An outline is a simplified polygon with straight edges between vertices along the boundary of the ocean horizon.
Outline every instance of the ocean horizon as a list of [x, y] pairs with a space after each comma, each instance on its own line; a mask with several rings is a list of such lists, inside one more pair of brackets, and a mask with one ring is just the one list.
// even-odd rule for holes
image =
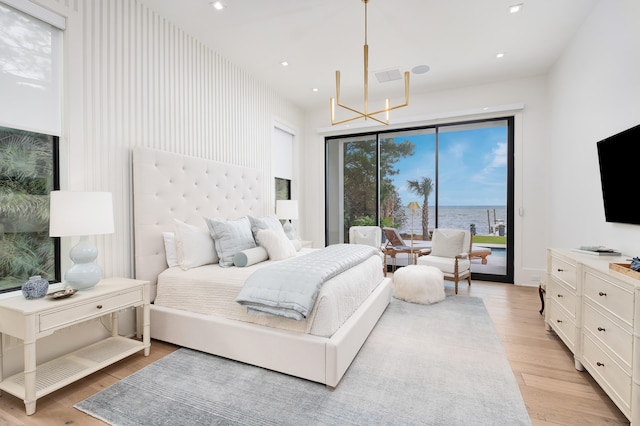
[[[475, 225], [476, 234], [485, 235], [491, 234], [491, 229], [495, 223], [501, 222], [507, 225], [506, 216], [506, 206], [439, 206], [438, 211], [439, 219], [438, 228], [471, 229], [471, 223]], [[413, 219], [413, 227], [411, 226], [412, 220], [412, 211], [406, 208], [406, 221], [398, 227], [398, 231], [402, 234], [410, 234], [413, 228], [413, 234], [422, 234], [422, 228], [421, 223], [422, 217], [422, 210], [417, 211]], [[429, 230], [435, 229], [435, 207], [429, 206]]]

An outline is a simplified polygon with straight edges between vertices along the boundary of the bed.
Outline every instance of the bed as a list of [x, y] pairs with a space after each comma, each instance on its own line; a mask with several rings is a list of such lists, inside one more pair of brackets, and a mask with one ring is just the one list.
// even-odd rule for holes
[[[211, 290], [206, 277], [217, 276], [218, 265], [205, 265], [185, 271], [200, 278], [186, 275], [179, 267], [168, 267], [163, 233], [175, 232], [177, 219], [186, 226], [204, 227], [203, 216], [230, 219], [246, 216], [261, 217], [269, 214], [262, 192], [264, 187], [261, 173], [253, 169], [151, 149], [135, 147], [132, 154], [133, 176], [134, 241], [135, 277], [151, 283], [151, 334], [152, 338], [239, 361], [336, 387], [389, 303], [392, 291], [390, 279], [383, 276], [380, 266], [371, 258], [368, 265], [359, 265], [360, 270], [344, 271], [361, 276], [365, 270], [370, 289], [349, 315], [335, 324], [324, 324], [316, 331], [312, 323], [323, 308], [320, 295], [309, 317], [303, 322], [270, 317], [247, 319], [239, 305], [229, 302], [229, 309], [235, 313], [223, 315], [196, 308], [180, 306], [192, 299], [222, 299], [215, 291], [226, 293], [230, 300], [238, 289], [218, 289], [204, 296], [197, 292], [205, 288]], [[251, 269], [263, 266], [271, 260], [246, 268], [223, 268], [238, 276], [230, 281], [241, 282]], [[301, 249], [297, 256], [304, 256], [309, 249]], [[168, 292], [165, 288], [167, 281], [174, 284]], [[190, 287], [180, 287], [187, 282]], [[158, 288], [159, 276], [162, 286]]]

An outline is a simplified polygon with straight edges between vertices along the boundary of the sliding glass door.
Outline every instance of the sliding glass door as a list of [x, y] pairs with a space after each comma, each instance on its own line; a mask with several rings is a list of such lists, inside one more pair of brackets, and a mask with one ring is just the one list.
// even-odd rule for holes
[[[375, 225], [395, 227], [407, 242], [411, 238], [418, 244], [429, 245], [433, 228], [453, 228], [469, 230], [473, 234], [472, 259], [472, 272], [475, 279], [509, 282], [513, 281], [512, 241], [513, 193], [512, 162], [513, 118], [506, 118], [359, 135], [326, 139], [327, 191], [326, 195], [327, 243], [347, 242], [349, 227], [355, 225]], [[411, 202], [417, 203], [417, 208], [407, 208]]]

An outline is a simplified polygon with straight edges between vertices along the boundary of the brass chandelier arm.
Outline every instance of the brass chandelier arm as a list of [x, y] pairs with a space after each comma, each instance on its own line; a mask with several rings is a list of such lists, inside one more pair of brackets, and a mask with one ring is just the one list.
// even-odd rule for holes
[[[404, 72], [405, 90], [405, 103], [392, 106], [388, 106], [382, 109], [372, 112], [367, 112], [365, 102], [365, 110], [361, 111], [341, 103], [340, 100], [340, 72], [336, 70], [336, 98], [331, 98], [330, 102], [331, 112], [331, 121], [332, 125], [337, 125], [342, 124], [362, 118], [367, 119], [371, 119], [382, 124], [387, 125], [389, 124], [389, 120], [383, 120], [376, 117], [376, 115], [389, 112], [393, 110], [408, 106], [409, 102], [409, 88], [410, 76], [409, 72]], [[335, 122], [335, 107], [336, 105], [342, 108], [357, 114], [356, 116]]]
[[[336, 98], [331, 98], [330, 102], [331, 122], [332, 125], [342, 124], [362, 118], [366, 119], [371, 119], [385, 125], [389, 125], [389, 112], [393, 110], [408, 106], [409, 102], [409, 72], [404, 72], [405, 99], [404, 103], [393, 106], [389, 106], [389, 99], [386, 100], [386, 107], [382, 109], [372, 112], [368, 112], [368, 55], [367, 32], [367, 5], [369, 0], [362, 0], [365, 5], [365, 22], [364, 57], [364, 89], [363, 100], [364, 112], [340, 103], [340, 72], [336, 70]], [[342, 120], [335, 121], [335, 107], [337, 106], [357, 114], [356, 116]], [[387, 113], [387, 118], [385, 121], [374, 116], [383, 113]]]

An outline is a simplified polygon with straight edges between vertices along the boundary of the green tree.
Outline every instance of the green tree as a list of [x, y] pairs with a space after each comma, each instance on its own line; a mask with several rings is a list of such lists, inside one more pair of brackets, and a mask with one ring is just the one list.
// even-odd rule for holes
[[45, 135], [0, 127], [0, 289], [11, 288], [19, 285], [31, 275], [39, 274], [48, 279], [55, 278], [55, 268], [54, 245], [48, 234], [49, 208], [49, 193], [53, 188], [53, 166], [52, 137]]
[[407, 182], [409, 189], [417, 195], [423, 197], [422, 210], [422, 231], [423, 239], [429, 240], [428, 227], [428, 198], [433, 190], [433, 183], [431, 178], [427, 177], [423, 177], [415, 180], [408, 180]]
[[380, 213], [381, 222], [401, 223], [405, 216], [404, 210], [401, 206], [399, 195], [391, 177], [399, 173], [396, 165], [401, 158], [413, 155], [415, 145], [412, 141], [395, 142], [393, 138], [389, 138], [380, 140], [380, 165], [378, 169], [376, 140], [370, 139], [358, 140], [344, 144], [344, 218], [345, 232], [352, 225], [368, 221], [367, 217], [375, 217], [378, 207], [376, 197], [376, 189], [379, 175], [380, 179]]

